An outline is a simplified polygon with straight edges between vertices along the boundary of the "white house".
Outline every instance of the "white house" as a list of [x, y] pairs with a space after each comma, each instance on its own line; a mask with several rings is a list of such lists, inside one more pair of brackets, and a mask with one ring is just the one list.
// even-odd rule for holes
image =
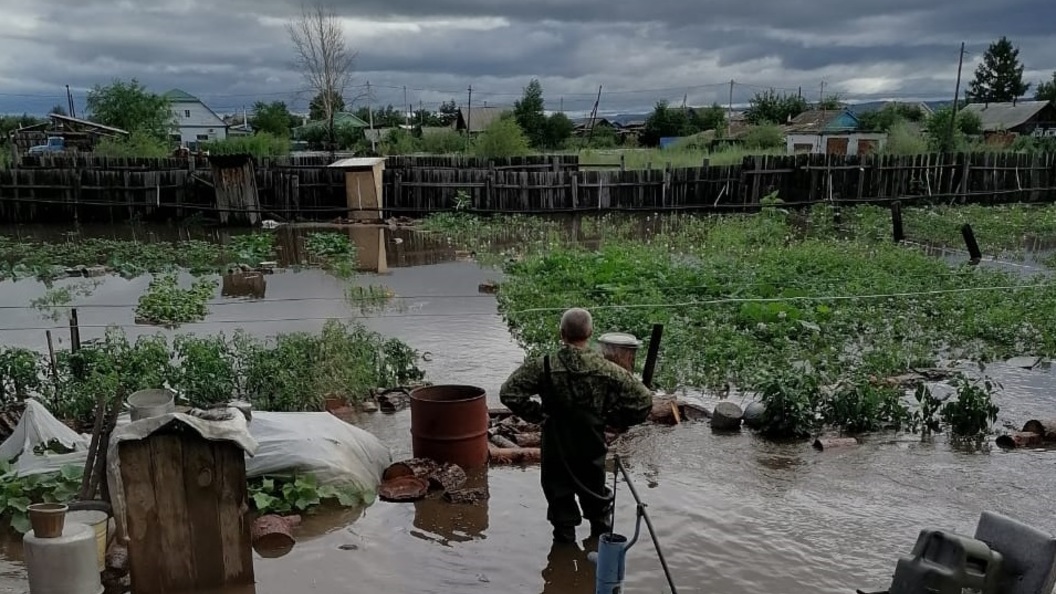
[[785, 127], [787, 151], [793, 153], [848, 155], [864, 155], [884, 149], [887, 138], [887, 134], [864, 131], [859, 131], [860, 122], [854, 114], [847, 110], [813, 110], [805, 112], [796, 117]]
[[171, 102], [177, 128], [177, 132], [173, 134], [173, 140], [178, 140], [181, 146], [192, 148], [197, 148], [198, 143], [210, 141], [226, 139], [228, 135], [228, 126], [221, 117], [204, 104], [201, 100], [179, 89], [173, 89], [163, 95]]

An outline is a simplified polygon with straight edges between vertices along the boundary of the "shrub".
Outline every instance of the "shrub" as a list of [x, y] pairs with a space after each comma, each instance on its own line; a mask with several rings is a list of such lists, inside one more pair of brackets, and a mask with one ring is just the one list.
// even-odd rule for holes
[[445, 130], [436, 132], [424, 133], [421, 139], [421, 145], [422, 151], [432, 154], [448, 154], [465, 152], [466, 146], [466, 137], [454, 130]]
[[502, 158], [529, 155], [532, 151], [527, 136], [513, 118], [499, 118], [489, 125], [476, 139], [473, 146], [473, 151], [476, 156], [484, 158]]
[[289, 137], [277, 136], [267, 133], [259, 133], [249, 136], [235, 136], [224, 139], [202, 143], [200, 149], [216, 155], [248, 154], [257, 157], [282, 156], [290, 154], [291, 147]]
[[751, 150], [771, 150], [783, 148], [786, 146], [785, 136], [780, 127], [772, 124], [766, 124], [751, 127], [746, 131], [742, 139], [744, 147]]
[[160, 158], [169, 156], [172, 152], [172, 147], [167, 143], [145, 132], [137, 131], [132, 133], [128, 137], [118, 138], [109, 138], [101, 140], [93, 149], [96, 156], [122, 158], [138, 157], [147, 158]]
[[928, 142], [921, 134], [916, 132], [904, 121], [899, 121], [891, 126], [883, 153], [901, 155], [910, 155], [927, 153], [929, 149]]

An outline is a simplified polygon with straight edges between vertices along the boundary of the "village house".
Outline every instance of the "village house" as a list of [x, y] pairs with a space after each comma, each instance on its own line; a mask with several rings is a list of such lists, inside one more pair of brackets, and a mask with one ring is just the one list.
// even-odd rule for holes
[[171, 103], [176, 122], [176, 131], [172, 136], [173, 141], [179, 142], [181, 146], [197, 149], [199, 143], [226, 139], [228, 135], [228, 126], [223, 119], [200, 100], [186, 92], [179, 89], [173, 89], [163, 94]]
[[886, 142], [887, 134], [869, 131], [860, 131], [860, 120], [848, 108], [840, 110], [810, 110], [802, 113], [791, 120], [785, 127], [787, 152], [794, 153], [848, 155], [864, 155], [882, 149]]
[[1050, 101], [1017, 101], [997, 103], [971, 103], [962, 108], [963, 112], [977, 114], [982, 124], [982, 131], [988, 142], [999, 144], [1009, 144], [1016, 136], [1056, 137], [1056, 107]]
[[478, 134], [484, 130], [504, 114], [512, 111], [509, 107], [495, 106], [475, 106], [471, 108], [459, 108], [456, 120], [454, 124], [455, 129], [459, 131], [467, 131], [471, 134]]

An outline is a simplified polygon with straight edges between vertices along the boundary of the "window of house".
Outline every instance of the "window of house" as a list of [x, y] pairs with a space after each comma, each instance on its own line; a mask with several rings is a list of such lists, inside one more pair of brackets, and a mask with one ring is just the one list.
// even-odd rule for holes
[[184, 110], [184, 116], [185, 118], [189, 118], [191, 117], [191, 113], [190, 110]]
[[206, 134], [200, 134], [198, 135], [197, 136], [197, 140], [200, 141], [208, 141], [210, 137]]

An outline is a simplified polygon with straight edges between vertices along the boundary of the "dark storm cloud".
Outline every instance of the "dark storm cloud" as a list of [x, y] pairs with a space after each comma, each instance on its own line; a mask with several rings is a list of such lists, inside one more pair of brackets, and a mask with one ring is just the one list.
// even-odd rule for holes
[[[409, 86], [408, 101], [440, 102], [473, 85], [476, 97], [496, 103], [510, 103], [532, 76], [541, 78], [552, 108], [563, 97], [566, 109], [590, 109], [598, 84], [605, 85], [604, 108], [646, 108], [659, 99], [728, 102], [727, 81], [736, 78], [735, 101], [745, 101], [757, 87], [814, 88], [822, 80], [846, 96], [945, 96], [954, 73], [957, 47], [962, 39], [969, 44], [968, 75], [988, 42], [1005, 34], [1021, 47], [1029, 78], [1056, 67], [1056, 42], [1050, 32], [1056, 17], [1056, 4], [1049, 0], [936, 0], [926, 4], [913, 0], [862, 3], [839, 0], [715, 0], [693, 3], [683, 0], [428, 0], [331, 0], [336, 11], [348, 19], [349, 42], [359, 50], [357, 83], [373, 82], [377, 102], [403, 102], [402, 87]], [[155, 89], [184, 88], [226, 111], [257, 99], [282, 99], [303, 105], [302, 80], [290, 65], [291, 52], [283, 23], [298, 13], [301, 0], [52, 0], [37, 2], [0, 0], [0, 42], [8, 51], [0, 57], [0, 112], [31, 104], [44, 110], [61, 99], [65, 83], [81, 90], [116, 77], [137, 78]]]

